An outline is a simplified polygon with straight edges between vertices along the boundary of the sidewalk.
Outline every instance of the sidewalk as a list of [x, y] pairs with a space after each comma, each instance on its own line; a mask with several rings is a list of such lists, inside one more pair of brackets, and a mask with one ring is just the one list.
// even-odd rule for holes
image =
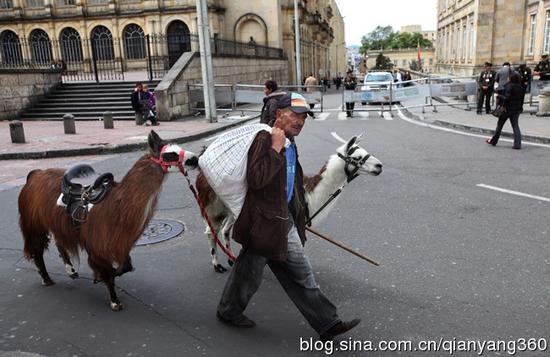
[[76, 135], [64, 135], [63, 121], [23, 121], [26, 144], [12, 144], [8, 121], [0, 121], [0, 160], [27, 159], [34, 159], [86, 155], [110, 154], [145, 149], [148, 133], [154, 129], [163, 139], [179, 143], [196, 140], [256, 118], [258, 115], [246, 115], [242, 117], [237, 114], [225, 118], [219, 117], [218, 123], [210, 123], [203, 117], [191, 118], [181, 121], [161, 122], [159, 126], [138, 126], [132, 121], [115, 121], [113, 129], [103, 129], [103, 121], [76, 121]]
[[[498, 119], [490, 114], [477, 115], [474, 106], [468, 112], [465, 105], [460, 106], [437, 106], [437, 112], [433, 112], [433, 107], [425, 107], [425, 113], [421, 113], [421, 108], [413, 108], [407, 111], [413, 115], [414, 119], [419, 119], [427, 121], [433, 124], [487, 135], [493, 135]], [[533, 142], [550, 144], [550, 117], [539, 117], [529, 114], [534, 110], [525, 105], [524, 110], [519, 119], [519, 124], [523, 140]], [[502, 133], [502, 137], [506, 137], [513, 138], [513, 133], [510, 122], [506, 121]], [[403, 101], [403, 106], [420, 104], [412, 101]], [[434, 100], [434, 104], [443, 104]]]

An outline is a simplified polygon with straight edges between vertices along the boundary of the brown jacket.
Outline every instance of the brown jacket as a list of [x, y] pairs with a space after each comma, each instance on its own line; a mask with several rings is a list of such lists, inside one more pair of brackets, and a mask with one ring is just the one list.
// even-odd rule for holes
[[291, 214], [303, 244], [306, 240], [305, 231], [305, 221], [309, 214], [305, 202], [305, 192], [303, 182], [303, 172], [297, 157], [296, 175], [295, 179], [293, 199], [287, 204], [286, 185], [287, 187], [286, 158], [284, 148], [279, 154], [271, 148], [271, 135], [266, 131], [261, 131], [255, 139], [248, 153], [247, 176], [248, 190], [242, 210], [234, 225], [233, 238], [245, 247], [252, 248], [258, 253], [272, 260], [285, 260], [287, 256], [287, 237], [289, 218], [289, 213]]

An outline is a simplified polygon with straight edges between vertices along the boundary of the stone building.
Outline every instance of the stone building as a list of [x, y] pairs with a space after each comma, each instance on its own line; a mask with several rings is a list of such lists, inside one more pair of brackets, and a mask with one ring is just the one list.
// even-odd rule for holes
[[[418, 55], [417, 48], [408, 48], [410, 49], [405, 49], [383, 50], [385, 51], [376, 50], [368, 51], [367, 67], [370, 69], [375, 68], [376, 64], [376, 58], [381, 51], [384, 56], [388, 57], [394, 65], [395, 68], [410, 69], [411, 61], [417, 61]], [[420, 55], [423, 66], [422, 67], [424, 72], [433, 72], [435, 69], [435, 52], [434, 48], [420, 48]]]
[[[161, 65], [169, 68], [185, 52], [198, 50], [196, 0], [0, 0], [0, 63], [14, 65], [21, 62], [46, 66], [61, 60], [66, 62], [87, 61], [86, 66], [92, 66], [90, 59], [120, 61], [123, 70], [137, 70], [145, 66], [150, 53], [167, 61]], [[238, 47], [241, 52], [260, 56], [274, 52], [261, 46], [282, 50], [289, 63], [289, 82], [293, 82], [295, 70], [293, 17], [294, 13], [293, 0], [246, 0], [240, 1], [208, 0], [209, 18], [211, 35], [218, 40], [214, 45], [224, 46], [225, 50], [230, 46]], [[311, 72], [322, 75], [340, 71], [335, 68], [345, 62], [344, 30], [342, 18], [334, 0], [300, 0], [300, 29], [302, 37], [302, 74]], [[333, 58], [330, 46], [335, 46]], [[236, 45], [227, 41], [235, 41], [242, 44]], [[248, 50], [244, 44], [254, 45]]]
[[437, 65], [439, 72], [463, 75], [469, 75], [477, 73], [482, 69], [485, 62], [491, 62], [496, 66], [500, 66], [504, 62], [517, 63], [523, 60], [532, 65], [539, 61], [542, 53], [550, 51], [550, 1], [546, 0], [439, 0], [438, 4]]

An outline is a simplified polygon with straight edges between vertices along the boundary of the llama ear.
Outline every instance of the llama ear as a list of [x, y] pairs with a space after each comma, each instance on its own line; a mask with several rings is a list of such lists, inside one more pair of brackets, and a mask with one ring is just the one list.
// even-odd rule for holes
[[353, 137], [349, 140], [347, 144], [346, 151], [348, 151], [356, 142], [358, 138], [358, 136], [355, 136]]
[[161, 148], [162, 148], [162, 140], [158, 134], [153, 130], [152, 129], [148, 136], [148, 144], [151, 150], [155, 153], [159, 153]]

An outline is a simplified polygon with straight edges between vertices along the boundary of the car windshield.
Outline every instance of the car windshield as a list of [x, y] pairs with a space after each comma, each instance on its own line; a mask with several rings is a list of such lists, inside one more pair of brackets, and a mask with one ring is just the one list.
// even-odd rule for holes
[[391, 82], [392, 80], [392, 76], [389, 74], [368, 74], [365, 80], [365, 82]]

